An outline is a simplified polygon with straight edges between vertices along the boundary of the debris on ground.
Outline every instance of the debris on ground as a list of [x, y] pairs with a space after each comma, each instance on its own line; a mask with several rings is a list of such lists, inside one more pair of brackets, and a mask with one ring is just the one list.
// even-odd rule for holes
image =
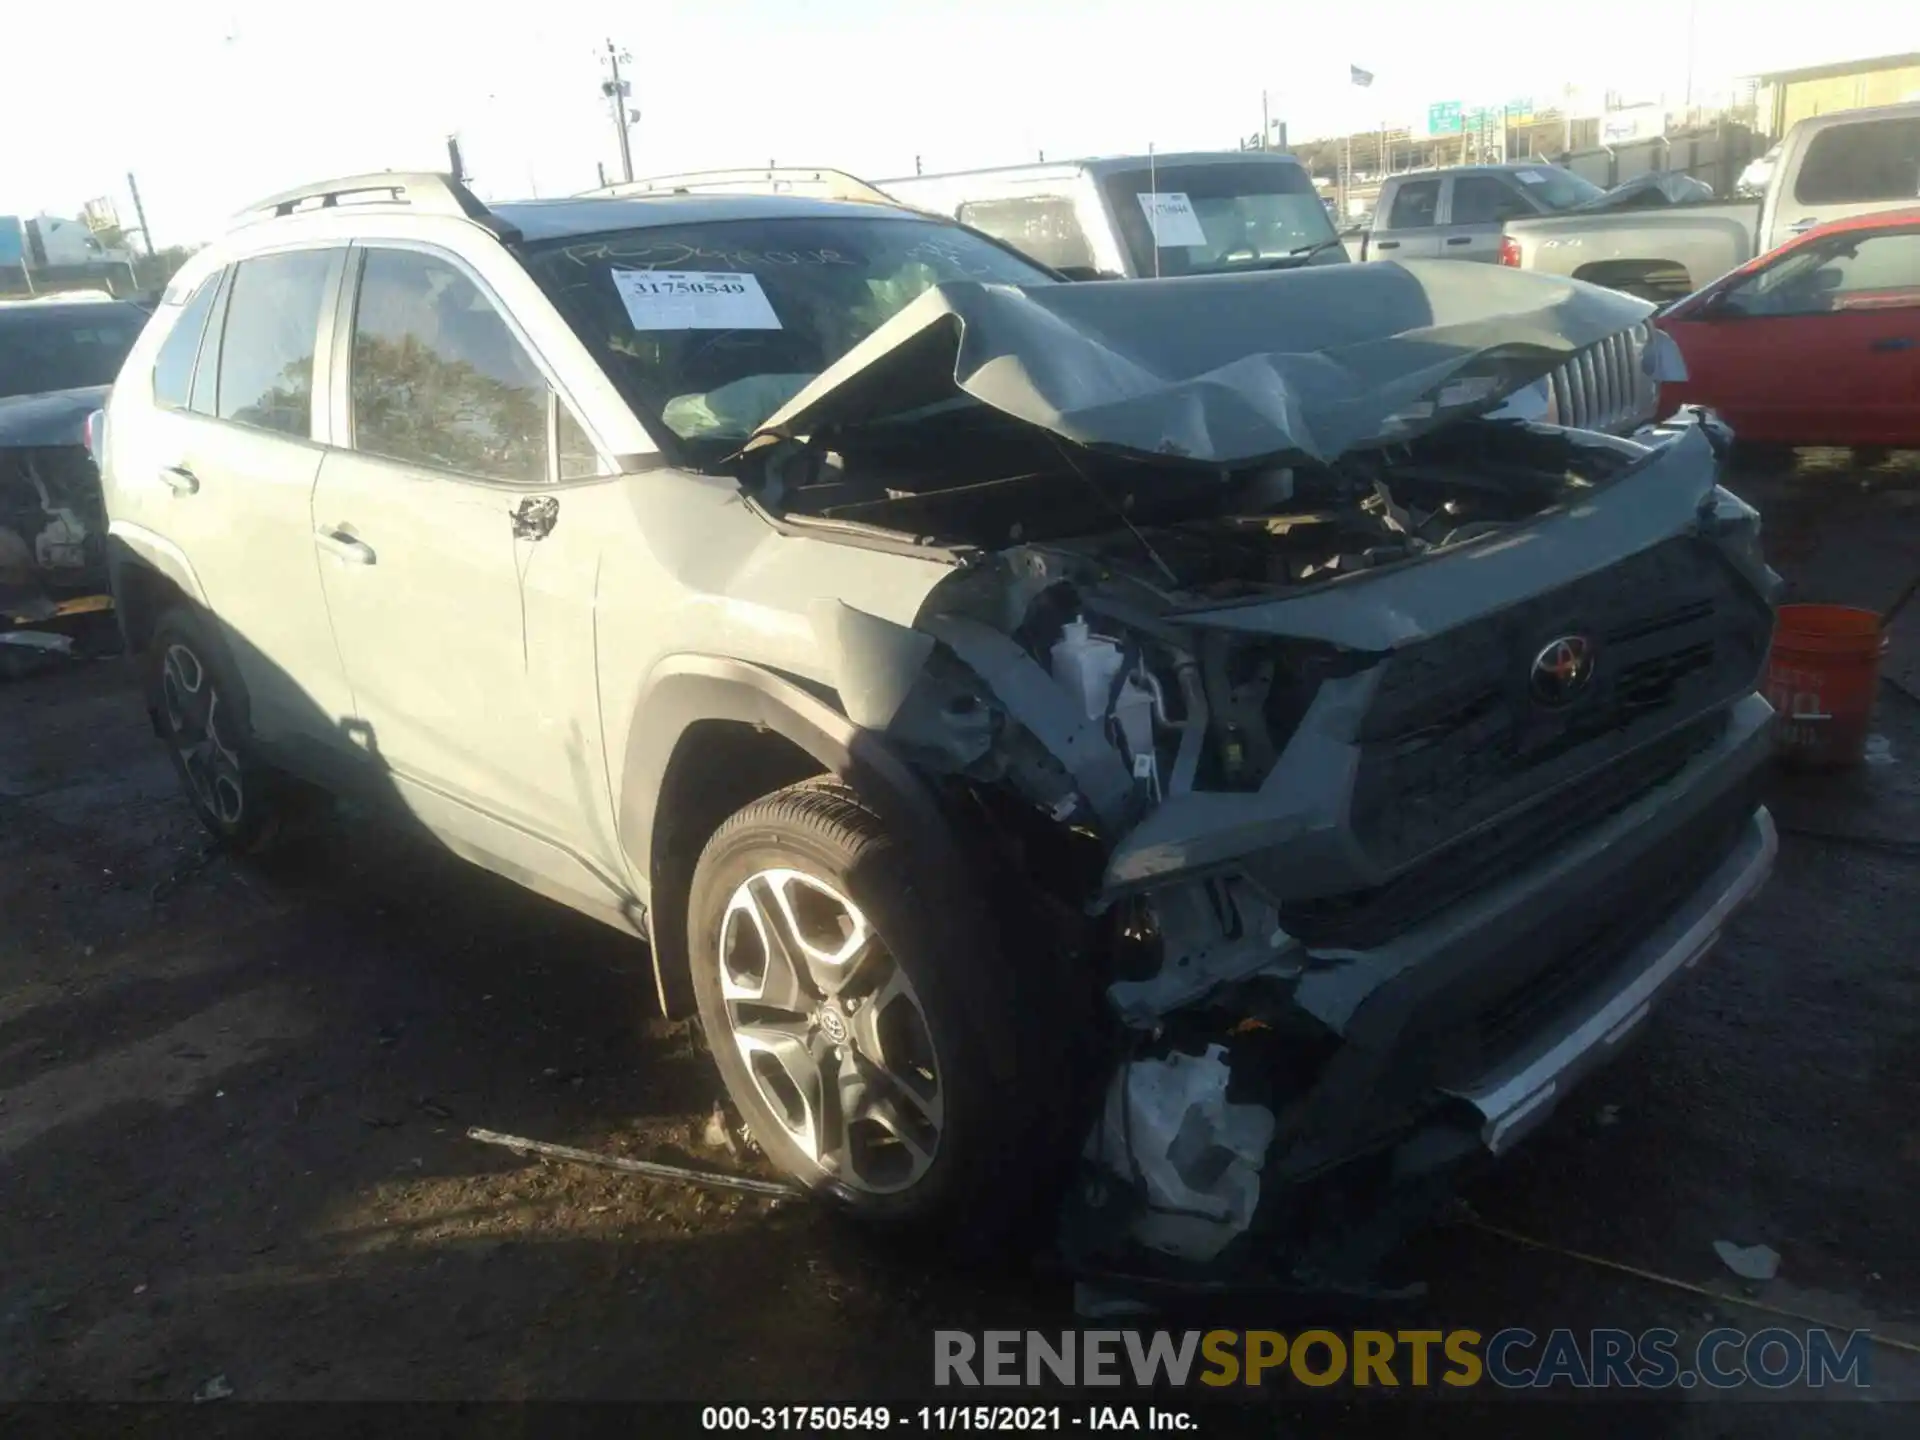
[[69, 636], [49, 632], [14, 630], [0, 632], [0, 679], [22, 679], [54, 667], [73, 657], [73, 639]]
[[507, 1149], [516, 1153], [534, 1155], [615, 1170], [651, 1179], [772, 1197], [791, 1197], [799, 1194], [798, 1188], [789, 1183], [649, 1161], [642, 1161], [499, 1133], [475, 1127], [466, 1132], [469, 1139]]
[[168, 874], [154, 884], [149, 891], [149, 899], [157, 904], [168, 899], [190, 880], [205, 871], [222, 853], [218, 846], [208, 843], [182, 861]]
[[702, 1142], [706, 1147], [724, 1151], [736, 1159], [740, 1158], [740, 1147], [729, 1125], [724, 1106], [717, 1098], [703, 1130]]
[[230, 1398], [235, 1393], [225, 1374], [216, 1374], [196, 1389], [192, 1396], [193, 1403], [202, 1403]]
[[1713, 1248], [1724, 1264], [1741, 1278], [1752, 1281], [1772, 1280], [1778, 1272], [1780, 1255], [1767, 1245], [1741, 1246], [1725, 1240], [1714, 1241]]
[[1157, 1313], [1154, 1306], [1140, 1299], [1082, 1281], [1074, 1283], [1073, 1303], [1076, 1316], [1088, 1320], [1096, 1320], [1147, 1315]]

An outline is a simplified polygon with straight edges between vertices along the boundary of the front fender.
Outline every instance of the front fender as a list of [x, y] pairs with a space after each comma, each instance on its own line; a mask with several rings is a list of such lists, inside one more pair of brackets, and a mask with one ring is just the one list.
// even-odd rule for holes
[[931, 885], [953, 888], [954, 914], [964, 909], [966, 867], [961, 845], [932, 791], [879, 734], [853, 724], [828, 693], [765, 667], [738, 660], [700, 655], [677, 655], [663, 660], [649, 676], [628, 726], [618, 812], [619, 839], [634, 874], [647, 885], [647, 925], [662, 1004], [669, 1015], [686, 1013], [686, 898], [698, 852], [707, 835], [676, 833], [676, 817], [660, 802], [676, 754], [694, 726], [707, 721], [735, 722], [780, 736], [849, 785], [895, 833], [913, 837]]

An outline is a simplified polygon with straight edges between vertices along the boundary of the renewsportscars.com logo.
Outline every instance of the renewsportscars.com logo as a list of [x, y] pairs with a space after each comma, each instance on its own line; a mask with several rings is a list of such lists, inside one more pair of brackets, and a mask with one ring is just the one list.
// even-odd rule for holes
[[1555, 1329], [1543, 1335], [1515, 1326], [1486, 1335], [1474, 1330], [1236, 1331], [1098, 1330], [934, 1332], [934, 1384], [943, 1387], [1259, 1386], [1266, 1384], [1400, 1388], [1496, 1386], [1507, 1389], [1730, 1389], [1749, 1384], [1770, 1390], [1870, 1385], [1871, 1332], [1772, 1327], [1751, 1332], [1718, 1327], [1687, 1343], [1675, 1330]]

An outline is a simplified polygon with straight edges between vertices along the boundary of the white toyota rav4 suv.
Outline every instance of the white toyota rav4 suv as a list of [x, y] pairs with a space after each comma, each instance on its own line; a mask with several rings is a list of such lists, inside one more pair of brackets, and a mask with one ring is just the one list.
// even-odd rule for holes
[[[1768, 873], [1774, 833], [1754, 794], [1771, 711], [1753, 691], [1771, 625], [1753, 512], [1715, 485], [1719, 431], [1683, 422], [1642, 443], [1496, 417], [1501, 402], [1647, 311], [1610, 291], [1494, 267], [1392, 264], [1072, 285], [979, 233], [895, 206], [770, 195], [662, 195], [485, 206], [448, 177], [389, 174], [338, 181], [272, 198], [181, 270], [114, 386], [100, 438], [115, 593], [154, 719], [204, 823], [236, 847], [264, 844], [287, 803], [318, 788], [375, 799], [475, 862], [646, 939], [665, 1011], [697, 1014], [730, 1094], [778, 1168], [866, 1216], [991, 1236], [1044, 1196], [1107, 1194], [1104, 1219], [1077, 1232], [1219, 1266], [1342, 1243], [1318, 1188], [1397, 1184], [1517, 1140], [1634, 1027]], [[1115, 1184], [1064, 1187], [1082, 1156]]]

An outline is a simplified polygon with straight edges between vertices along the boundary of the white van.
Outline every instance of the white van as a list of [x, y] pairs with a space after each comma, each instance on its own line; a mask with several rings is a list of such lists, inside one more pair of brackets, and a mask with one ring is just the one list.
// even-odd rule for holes
[[1237, 151], [1103, 157], [874, 181], [874, 187], [906, 205], [961, 222], [1001, 240], [1072, 278], [1141, 278], [1286, 268], [1305, 263], [1345, 263], [1348, 259], [1307, 171], [1295, 158], [1275, 152]]

